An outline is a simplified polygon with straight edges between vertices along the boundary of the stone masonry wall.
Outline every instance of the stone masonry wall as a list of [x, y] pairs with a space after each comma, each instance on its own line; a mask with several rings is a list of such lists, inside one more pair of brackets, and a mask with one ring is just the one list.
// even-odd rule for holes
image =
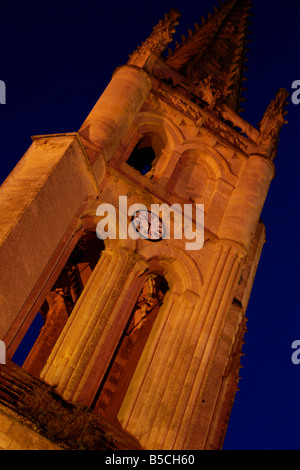
[[51, 441], [18, 420], [12, 415], [7, 414], [4, 410], [0, 409], [0, 450], [62, 450], [60, 447], [53, 443]]

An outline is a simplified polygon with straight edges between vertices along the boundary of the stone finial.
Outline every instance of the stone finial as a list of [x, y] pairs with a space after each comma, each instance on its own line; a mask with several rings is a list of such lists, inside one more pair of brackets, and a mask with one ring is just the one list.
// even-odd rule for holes
[[180, 12], [176, 9], [171, 9], [165, 16], [163, 20], [160, 20], [158, 24], [153, 29], [151, 34], [141, 46], [131, 55], [128, 63], [141, 67], [147, 66], [145, 68], [151, 69], [156, 61], [158, 56], [159, 58], [162, 53], [170, 42], [172, 41], [175, 30], [175, 26], [178, 24], [178, 19], [180, 16]]
[[287, 123], [284, 117], [287, 113], [285, 109], [287, 102], [287, 98], [289, 94], [286, 89], [280, 88], [276, 94], [274, 99], [270, 103], [267, 108], [259, 125], [260, 134], [259, 143], [260, 148], [263, 154], [264, 154], [273, 161], [276, 156], [276, 153], [279, 140], [279, 136], [282, 126]]

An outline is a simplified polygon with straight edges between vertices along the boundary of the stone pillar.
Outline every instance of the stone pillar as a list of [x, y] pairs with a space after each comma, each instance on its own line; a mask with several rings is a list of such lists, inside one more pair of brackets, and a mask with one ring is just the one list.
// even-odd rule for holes
[[46, 315], [45, 323], [40, 332], [38, 337], [24, 363], [22, 367], [34, 375], [39, 376], [41, 371], [46, 363], [49, 356], [62, 330], [68, 319], [68, 315], [64, 301], [62, 296], [51, 293], [48, 297], [48, 302], [50, 306], [49, 310]]
[[[171, 291], [166, 297], [164, 303], [159, 312], [155, 323], [153, 327], [133, 378], [118, 415], [119, 420], [123, 427], [137, 438], [145, 448], [154, 449], [153, 445], [156, 438], [162, 438], [167, 432], [169, 428], [169, 420], [165, 418], [172, 414], [172, 402], [177, 400], [178, 386], [180, 389], [180, 378], [173, 374], [174, 366], [179, 360], [179, 356], [183, 343], [183, 337], [195, 306], [198, 296], [191, 291], [187, 291], [181, 295]], [[180, 362], [184, 361], [182, 356]], [[179, 372], [179, 365], [177, 371]]]
[[274, 175], [274, 166], [271, 160], [259, 155], [251, 155], [248, 160], [244, 163], [235, 188], [232, 193], [221, 224], [218, 235], [220, 238], [233, 240], [243, 244], [248, 251], [255, 232], [261, 213], [269, 187], [271, 181]]
[[[138, 270], [142, 270], [146, 268], [136, 263], [136, 255], [124, 248], [120, 248], [113, 251], [104, 251], [88, 282], [75, 306], [73, 311], [53, 350], [46, 365], [41, 374], [41, 378], [46, 382], [57, 387], [57, 391], [67, 400], [76, 400], [81, 390], [86, 386], [86, 393], [90, 398], [89, 389], [93, 384], [93, 380], [96, 376], [95, 387], [99, 386], [101, 380], [119, 339], [123, 331], [135, 301], [134, 295], [126, 297], [126, 288], [133, 283]], [[101, 356], [95, 371], [95, 362], [99, 357]], [[89, 376], [93, 370], [93, 378]], [[136, 269], [132, 270], [135, 263]], [[126, 300], [126, 307], [123, 305]]]
[[79, 134], [96, 146], [103, 154], [105, 159], [109, 160], [132, 123], [137, 113], [143, 104], [147, 96], [151, 86], [151, 80], [148, 74], [144, 70], [132, 65], [126, 65], [116, 69], [109, 84], [80, 128]]

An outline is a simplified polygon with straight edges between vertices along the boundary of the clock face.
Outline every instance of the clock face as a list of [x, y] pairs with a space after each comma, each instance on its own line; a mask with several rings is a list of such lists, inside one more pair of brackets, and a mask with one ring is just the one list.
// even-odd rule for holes
[[132, 222], [136, 230], [142, 238], [146, 239], [150, 241], [158, 241], [162, 239], [164, 235], [164, 227], [162, 222], [158, 216], [151, 212], [146, 210], [140, 210], [135, 212], [135, 213], [132, 217]]

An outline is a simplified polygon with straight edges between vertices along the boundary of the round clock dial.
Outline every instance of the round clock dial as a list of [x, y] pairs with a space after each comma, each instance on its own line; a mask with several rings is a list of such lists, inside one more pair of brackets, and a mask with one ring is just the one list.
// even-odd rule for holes
[[140, 210], [135, 212], [135, 213], [132, 217], [132, 221], [136, 230], [142, 238], [146, 239], [150, 241], [158, 241], [162, 239], [164, 235], [164, 229], [163, 224], [159, 217], [153, 213], [149, 211], [145, 210]]

